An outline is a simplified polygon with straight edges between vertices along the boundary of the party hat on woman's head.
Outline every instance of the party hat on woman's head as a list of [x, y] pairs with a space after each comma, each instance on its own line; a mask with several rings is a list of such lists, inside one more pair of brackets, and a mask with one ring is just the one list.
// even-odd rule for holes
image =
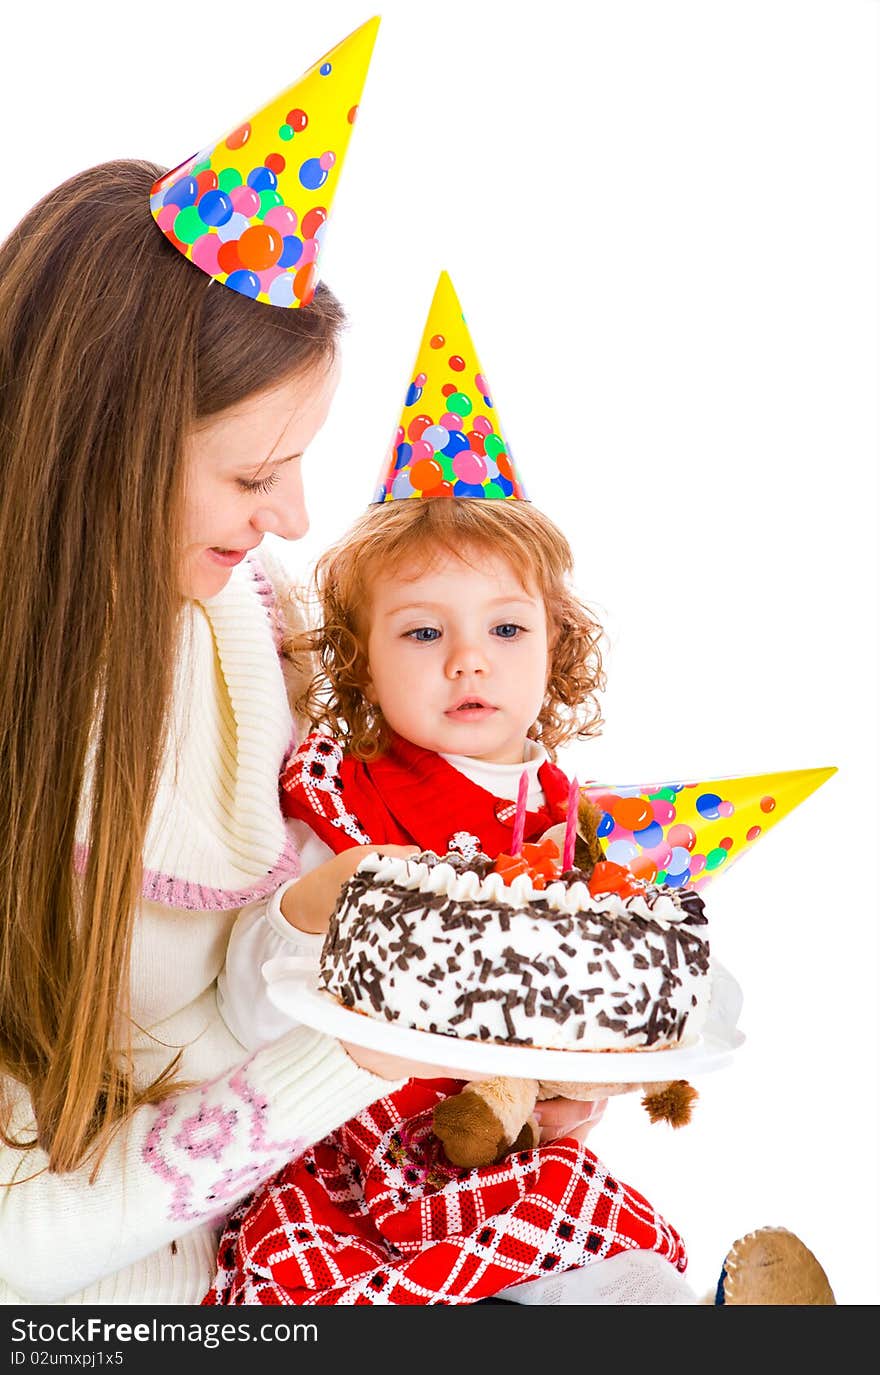
[[493, 399], [450, 277], [443, 271], [439, 279], [405, 397], [403, 411], [382, 468], [374, 504], [412, 497], [454, 497], [528, 500], [496, 415]]
[[245, 122], [156, 181], [151, 190], [150, 209], [160, 229], [174, 246], [209, 276], [248, 297], [280, 307], [305, 307], [312, 299], [318, 279], [318, 261], [326, 222], [351, 132], [379, 24], [376, 17], [360, 27], [318, 61], [295, 83]]

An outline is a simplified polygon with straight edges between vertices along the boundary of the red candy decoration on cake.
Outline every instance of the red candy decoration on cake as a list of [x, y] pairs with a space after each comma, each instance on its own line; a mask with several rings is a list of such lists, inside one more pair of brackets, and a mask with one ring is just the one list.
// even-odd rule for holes
[[555, 842], [550, 839], [545, 839], [537, 843], [524, 843], [519, 853], [514, 855], [503, 853], [499, 854], [493, 866], [492, 872], [498, 873], [506, 884], [510, 884], [514, 878], [522, 874], [528, 875], [536, 889], [543, 890], [548, 882], [559, 878], [563, 871], [559, 849]]

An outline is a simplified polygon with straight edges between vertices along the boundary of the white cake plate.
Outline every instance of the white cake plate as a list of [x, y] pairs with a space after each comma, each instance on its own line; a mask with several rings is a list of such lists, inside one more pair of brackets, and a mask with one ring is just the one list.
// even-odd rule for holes
[[262, 968], [271, 1002], [281, 1011], [295, 1021], [352, 1044], [443, 1067], [467, 1077], [475, 1072], [562, 1081], [567, 1080], [594, 1083], [638, 1083], [690, 1077], [725, 1067], [745, 1038], [738, 1029], [718, 1027], [675, 1050], [614, 1052], [590, 1052], [555, 1050], [470, 1040], [415, 1030], [390, 1022], [376, 1020], [342, 1006], [333, 996], [317, 986], [314, 964], [293, 956], [271, 959]]

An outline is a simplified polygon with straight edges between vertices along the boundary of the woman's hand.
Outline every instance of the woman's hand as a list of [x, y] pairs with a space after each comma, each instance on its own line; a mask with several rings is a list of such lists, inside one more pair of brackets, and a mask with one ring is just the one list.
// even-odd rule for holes
[[468, 1081], [483, 1080], [494, 1077], [493, 1075], [434, 1065], [403, 1058], [342, 1041], [340, 1043], [348, 1055], [361, 1067], [379, 1076], [390, 1080], [411, 1078], [428, 1079], [449, 1078]]
[[353, 874], [361, 861], [367, 854], [378, 853], [404, 858], [408, 858], [418, 853], [418, 846], [388, 845], [357, 846], [345, 850], [319, 866], [293, 884], [282, 894], [280, 905], [282, 914], [287, 922], [301, 931], [316, 934], [326, 933], [342, 886]]
[[586, 1100], [576, 1100], [565, 1098], [555, 1098], [541, 1101], [535, 1105], [534, 1114], [541, 1126], [541, 1141], [550, 1141], [563, 1137], [573, 1137], [583, 1145], [593, 1128], [598, 1124], [605, 1111], [608, 1099]]

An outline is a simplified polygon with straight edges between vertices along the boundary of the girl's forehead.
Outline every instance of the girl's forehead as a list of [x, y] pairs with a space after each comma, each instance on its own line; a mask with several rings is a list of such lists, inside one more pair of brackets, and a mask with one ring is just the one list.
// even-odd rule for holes
[[470, 582], [475, 589], [484, 585], [499, 595], [527, 596], [537, 601], [542, 600], [539, 588], [532, 579], [525, 579], [512, 562], [499, 548], [467, 546], [458, 551], [439, 545], [410, 549], [393, 560], [383, 560], [374, 568], [371, 580], [373, 595], [384, 599], [395, 592], [408, 599], [424, 591], [442, 592], [443, 588]]

